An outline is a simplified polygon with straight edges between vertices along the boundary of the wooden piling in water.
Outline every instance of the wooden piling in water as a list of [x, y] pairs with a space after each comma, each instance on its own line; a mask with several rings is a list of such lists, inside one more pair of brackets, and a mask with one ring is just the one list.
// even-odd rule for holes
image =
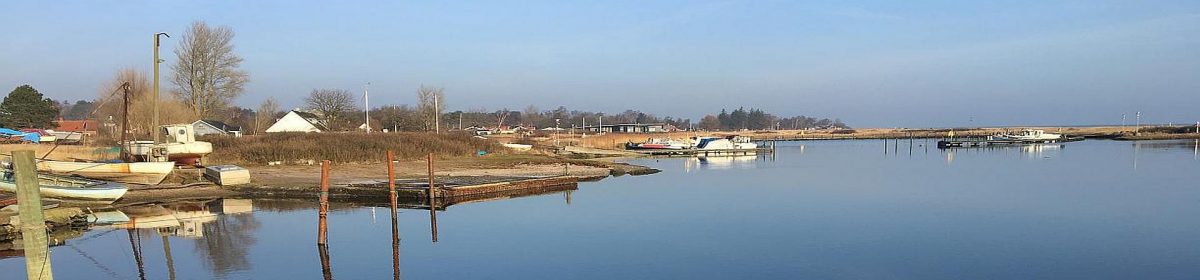
[[320, 263], [322, 267], [322, 271], [323, 279], [328, 280], [333, 280], [331, 269], [330, 255], [329, 254], [327, 245], [323, 244], [318, 244], [318, 248]]
[[322, 162], [320, 185], [321, 191], [319, 197], [319, 219], [317, 245], [323, 245], [327, 244], [327, 214], [329, 207], [328, 197], [329, 193], [329, 183], [330, 171], [329, 169], [330, 161], [324, 159]]
[[436, 207], [437, 209], [434, 175], [434, 171], [433, 154], [431, 153], [427, 155], [428, 171], [428, 195], [430, 210], [431, 234], [432, 242], [437, 242], [438, 238], [436, 216]]
[[48, 247], [49, 243], [42, 206], [33, 151], [29, 150], [13, 151], [13, 166], [17, 193], [19, 216], [24, 251], [26, 262], [27, 280], [53, 279], [50, 257]]
[[389, 150], [386, 155], [387, 164], [388, 182], [389, 192], [391, 221], [392, 247], [393, 254], [392, 255], [393, 279], [398, 280], [400, 279], [399, 259], [399, 243], [398, 220], [397, 208], [398, 208], [397, 196], [395, 184], [394, 157], [393, 152]]

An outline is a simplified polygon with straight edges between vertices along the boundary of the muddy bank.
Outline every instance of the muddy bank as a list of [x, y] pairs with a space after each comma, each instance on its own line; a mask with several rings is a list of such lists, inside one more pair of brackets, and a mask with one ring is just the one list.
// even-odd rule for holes
[[[248, 166], [252, 176], [251, 184], [224, 187], [209, 183], [199, 183], [200, 170], [177, 170], [172, 177], [173, 183], [156, 186], [133, 186], [122, 199], [115, 202], [112, 206], [122, 206], [187, 200], [232, 197], [257, 198], [310, 198], [319, 195], [320, 165], [277, 165], [273, 166]], [[474, 160], [455, 160], [435, 161], [435, 182], [440, 186], [462, 186], [492, 184], [536, 178], [570, 176], [576, 181], [596, 181], [610, 176], [654, 174], [660, 170], [631, 164], [590, 160], [569, 160], [540, 157], [509, 157], [504, 159]], [[330, 166], [330, 197], [341, 199], [353, 199], [358, 198], [370, 200], [387, 198], [387, 165], [383, 163], [344, 163]], [[422, 161], [406, 161], [395, 163], [398, 185], [427, 185], [427, 163]]]

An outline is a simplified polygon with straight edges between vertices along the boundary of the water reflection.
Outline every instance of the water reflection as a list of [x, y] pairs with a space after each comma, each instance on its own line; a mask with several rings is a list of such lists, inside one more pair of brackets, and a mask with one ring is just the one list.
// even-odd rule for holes
[[755, 168], [755, 162], [760, 157], [756, 155], [743, 155], [741, 156], [722, 156], [700, 157], [687, 158], [686, 162], [692, 162], [691, 166], [695, 166], [699, 169], [724, 170], [729, 169], [740, 169]]

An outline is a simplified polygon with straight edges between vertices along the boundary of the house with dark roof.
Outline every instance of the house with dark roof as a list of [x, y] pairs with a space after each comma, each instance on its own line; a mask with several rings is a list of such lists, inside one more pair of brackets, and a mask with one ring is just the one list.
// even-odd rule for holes
[[217, 134], [222, 135], [227, 135], [235, 137], [239, 137], [242, 135], [242, 131], [240, 127], [227, 124], [223, 122], [214, 120], [198, 120], [192, 124], [196, 136]]
[[318, 116], [314, 114], [297, 110], [292, 110], [278, 120], [264, 131], [267, 133], [288, 132], [323, 132], [328, 130], [325, 121]]

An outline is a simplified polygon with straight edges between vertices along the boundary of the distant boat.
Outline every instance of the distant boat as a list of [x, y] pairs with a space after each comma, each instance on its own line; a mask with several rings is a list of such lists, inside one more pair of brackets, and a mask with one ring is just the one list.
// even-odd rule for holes
[[528, 151], [532, 149], [532, 145], [525, 144], [505, 143], [501, 145], [515, 151]]
[[1003, 133], [991, 136], [990, 136], [988, 140], [999, 141], [1009, 141], [1032, 142], [1052, 142], [1064, 139], [1062, 134], [1045, 133], [1043, 130], [1024, 129], [1016, 133]]
[[[41, 195], [46, 198], [74, 201], [82, 201], [110, 203], [121, 198], [127, 191], [127, 187], [123, 184], [117, 183], [43, 174], [38, 173], [38, 181]], [[13, 170], [3, 169], [0, 173], [0, 190], [16, 193], [16, 185]]]
[[153, 185], [161, 183], [173, 170], [175, 164], [171, 162], [146, 162], [124, 163], [80, 162], [44, 160], [37, 162], [37, 170], [59, 175], [71, 175], [94, 179], [136, 184]]
[[758, 145], [751, 141], [749, 137], [741, 136], [731, 136], [727, 137], [693, 137], [693, 141], [695, 142], [695, 148], [699, 150], [749, 150], [756, 149]]
[[626, 149], [631, 150], [638, 150], [661, 149], [679, 150], [688, 148], [691, 146], [684, 142], [672, 139], [652, 138], [643, 143], [626, 143]]

